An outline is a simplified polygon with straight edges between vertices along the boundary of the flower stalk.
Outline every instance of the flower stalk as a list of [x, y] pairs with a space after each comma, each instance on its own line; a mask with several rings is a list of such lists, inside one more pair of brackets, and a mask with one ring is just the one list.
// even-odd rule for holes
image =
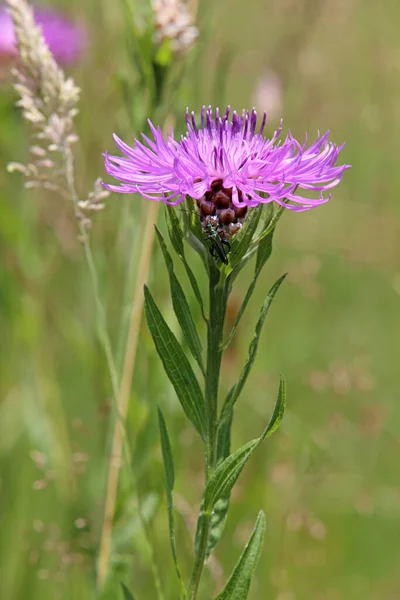
[[218, 395], [222, 354], [221, 346], [224, 326], [226, 309], [228, 297], [226, 290], [226, 281], [223, 274], [213, 265], [210, 265], [209, 298], [210, 313], [207, 330], [207, 360], [205, 386], [205, 404], [207, 429], [206, 476], [206, 483], [215, 468], [216, 464], [218, 416]]
[[[229, 293], [227, 280], [224, 273], [220, 271], [213, 262], [209, 259], [209, 302], [210, 312], [207, 330], [207, 361], [205, 383], [206, 444], [205, 484], [208, 483], [217, 463], [218, 433], [218, 395], [220, 380], [220, 374], [223, 351], [221, 347], [227, 304]], [[195, 600], [200, 582], [206, 558], [210, 535], [212, 514], [204, 511], [199, 517], [201, 523], [199, 541], [188, 593], [189, 600]]]
[[[174, 311], [187, 344], [184, 350], [169, 327], [149, 290], [145, 288], [145, 307], [148, 326], [158, 353], [183, 409], [205, 444], [205, 485], [197, 527], [193, 567], [187, 592], [183, 588], [183, 597], [192, 600], [197, 598], [205, 563], [221, 536], [228, 511], [231, 491], [251, 455], [265, 438], [276, 430], [282, 419], [286, 398], [286, 387], [282, 376], [273, 415], [260, 436], [231, 453], [230, 441], [234, 407], [244, 387], [254, 363], [262, 329], [273, 299], [286, 275], [281, 276], [271, 288], [263, 302], [245, 363], [219, 411], [219, 396], [222, 359], [249, 301], [263, 267], [270, 257], [274, 230], [285, 208], [297, 212], [313, 208], [330, 200], [329, 190], [337, 185], [348, 166], [335, 164], [342, 147], [328, 141], [328, 133], [318, 136], [312, 145], [300, 144], [289, 133], [280, 144], [281, 126], [269, 140], [263, 136], [266, 119], [265, 113], [258, 131], [256, 110], [231, 114], [229, 106], [224, 115], [203, 107], [200, 128], [196, 124], [194, 114], [186, 113], [187, 133], [177, 142], [172, 131], [165, 139], [161, 128], [149, 124], [154, 141], [143, 135], [145, 144], [137, 140], [131, 148], [115, 135], [115, 142], [125, 157], [105, 155], [105, 170], [121, 184], [103, 184], [108, 190], [123, 193], [139, 192], [143, 197], [168, 204], [166, 213], [171, 244], [183, 263], [194, 293], [202, 309], [202, 295], [185, 255], [184, 240], [200, 255], [208, 275], [209, 316], [205, 318], [207, 333], [204, 395], [185, 350], [202, 366], [201, 342], [182, 287], [175, 274], [173, 262], [161, 233], [157, 233], [169, 275]], [[265, 519], [260, 512], [250, 539], [218, 600], [231, 597], [245, 600], [264, 535]], [[223, 337], [227, 303], [234, 279], [255, 256], [254, 275], [226, 342]], [[177, 574], [181, 582], [173, 519], [172, 497], [174, 482], [172, 455], [165, 420], [161, 415], [161, 436], [167, 495], [171, 546]], [[187, 209], [182, 211], [182, 225], [173, 206], [185, 202]]]

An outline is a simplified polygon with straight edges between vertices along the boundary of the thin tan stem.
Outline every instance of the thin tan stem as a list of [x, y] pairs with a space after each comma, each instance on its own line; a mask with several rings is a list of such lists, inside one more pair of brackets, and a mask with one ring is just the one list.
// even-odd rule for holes
[[137, 350], [144, 300], [143, 287], [147, 280], [149, 271], [155, 232], [154, 227], [157, 217], [159, 206], [158, 202], [148, 202], [144, 211], [142, 227], [144, 231], [135, 288], [133, 297], [125, 355], [122, 374], [120, 393], [118, 401], [118, 411], [121, 419], [116, 418], [112, 444], [111, 457], [108, 478], [104, 511], [104, 518], [101, 537], [97, 576], [97, 585], [99, 589], [103, 588], [108, 569], [110, 556], [113, 520], [117, 495], [119, 473], [123, 451], [124, 435], [123, 424], [126, 420], [131, 386]]

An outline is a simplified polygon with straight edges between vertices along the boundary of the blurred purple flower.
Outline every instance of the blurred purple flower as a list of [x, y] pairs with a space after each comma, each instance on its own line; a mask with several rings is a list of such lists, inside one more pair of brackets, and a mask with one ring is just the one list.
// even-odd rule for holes
[[[103, 184], [109, 190], [124, 193], [138, 193], [147, 198], [175, 205], [183, 201], [186, 195], [199, 199], [212, 189], [213, 182], [222, 182], [223, 189], [230, 190], [233, 204], [238, 207], [253, 206], [274, 201], [296, 211], [306, 210], [328, 201], [331, 196], [322, 194], [338, 184], [347, 165], [334, 166], [343, 145], [338, 146], [328, 141], [328, 132], [317, 136], [316, 140], [307, 147], [307, 141], [302, 145], [289, 133], [283, 141], [278, 142], [282, 125], [269, 140], [262, 135], [266, 120], [265, 112], [260, 127], [256, 133], [257, 114], [255, 110], [242, 112], [240, 116], [235, 112], [230, 117], [230, 106], [221, 118], [217, 109], [213, 118], [212, 109], [203, 107], [201, 114], [201, 129], [196, 126], [194, 113], [186, 114], [187, 132], [179, 142], [174, 139], [173, 132], [164, 140], [160, 127], [156, 128], [149, 122], [154, 141], [141, 134], [148, 147], [136, 140], [132, 149], [114, 134], [115, 143], [127, 158], [105, 155], [105, 171], [123, 183], [119, 186]], [[318, 192], [312, 198], [299, 195], [300, 191]]]
[[[42, 31], [46, 42], [50, 50], [57, 62], [61, 64], [69, 64], [74, 62], [82, 52], [84, 47], [85, 37], [83, 28], [75, 23], [67, 19], [59, 12], [47, 8], [35, 7], [34, 14], [36, 23], [42, 27]], [[18, 56], [12, 19], [4, 5], [0, 5], [0, 60], [6, 58]]]

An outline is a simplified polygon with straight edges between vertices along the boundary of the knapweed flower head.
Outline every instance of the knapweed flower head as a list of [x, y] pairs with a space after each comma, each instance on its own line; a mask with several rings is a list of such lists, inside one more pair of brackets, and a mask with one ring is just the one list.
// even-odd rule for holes
[[173, 130], [165, 139], [160, 128], [149, 124], [154, 140], [143, 135], [145, 145], [136, 139], [133, 149], [114, 134], [114, 141], [125, 157], [105, 155], [105, 168], [107, 172], [121, 182], [120, 186], [104, 184], [107, 189], [122, 193], [138, 193], [146, 198], [163, 201], [172, 205], [179, 204], [188, 195], [200, 202], [217, 202], [216, 194], [223, 201], [221, 194], [228, 196], [235, 209], [254, 207], [262, 203], [276, 202], [292, 210], [298, 211], [310, 209], [329, 200], [331, 195], [326, 192], [338, 184], [349, 165], [334, 166], [344, 145], [338, 146], [328, 140], [328, 132], [318, 136], [311, 144], [298, 142], [290, 133], [281, 141], [282, 123], [270, 139], [263, 136], [266, 120], [265, 112], [258, 130], [256, 110], [244, 111], [239, 115], [229, 107], [221, 117], [217, 108], [213, 117], [212, 107], [202, 108], [201, 115], [201, 126], [197, 127], [194, 113], [186, 113], [187, 132], [179, 141], [175, 140]]
[[[84, 33], [81, 26], [64, 17], [60, 12], [46, 8], [34, 7], [34, 15], [35, 23], [41, 27], [45, 41], [56, 60], [61, 64], [70, 64], [77, 60], [83, 50], [84, 42]], [[14, 27], [12, 19], [8, 11], [4, 5], [0, 5], [0, 56], [4, 59], [18, 57], [18, 52]]]

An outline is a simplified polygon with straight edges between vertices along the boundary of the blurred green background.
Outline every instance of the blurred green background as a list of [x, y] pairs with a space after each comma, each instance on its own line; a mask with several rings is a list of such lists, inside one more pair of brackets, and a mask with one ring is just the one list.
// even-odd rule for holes
[[[187, 104], [197, 112], [203, 103], [271, 109], [271, 130], [280, 120], [299, 138], [330, 128], [333, 142], [347, 141], [342, 160], [353, 165], [327, 205], [310, 212], [285, 214], [278, 226], [272, 259], [260, 278], [256, 293], [226, 359], [223, 385], [229, 387], [242, 366], [262, 299], [273, 282], [284, 271], [290, 272], [269, 314], [255, 366], [237, 410], [233, 442], [234, 448], [259, 434], [273, 407], [280, 371], [288, 378], [288, 409], [281, 429], [258, 450], [235, 488], [226, 529], [205, 578], [202, 598], [215, 597], [239, 556], [261, 507], [267, 514], [265, 548], [248, 597], [255, 600], [399, 600], [400, 596], [400, 412], [398, 398], [400, 267], [400, 228], [398, 148], [400, 92], [399, 2], [387, 0], [384, 6], [372, 0], [219, 0], [208, 0], [200, 6], [202, 57], [192, 61], [175, 110], [181, 112]], [[22, 177], [5, 173], [8, 160], [23, 160], [29, 143], [27, 130], [16, 107], [7, 66], [1, 66], [0, 125], [0, 250], [0, 351], [0, 600], [92, 599], [113, 417], [106, 363], [96, 333], [94, 301], [71, 207], [55, 196], [24, 191]], [[155, 406], [161, 404], [169, 425], [177, 473], [176, 496], [178, 547], [186, 579], [191, 565], [191, 540], [203, 484], [203, 450], [184, 418], [143, 325], [131, 396], [129, 427], [133, 442], [140, 441], [133, 458], [139, 493], [167, 599], [177, 597], [178, 590], [170, 554]], [[83, 90], [78, 127], [81, 143], [77, 160], [78, 186], [85, 195], [95, 178], [103, 175], [102, 152], [114, 150], [111, 135], [114, 130], [132, 142], [120, 80], [129, 73], [121, 5], [109, 0], [75, 0], [51, 4], [84, 21], [91, 37], [84, 60], [68, 70]], [[141, 238], [140, 217], [144, 199], [111, 195], [104, 211], [95, 217], [91, 239], [107, 309], [110, 333], [117, 358], [122, 360], [124, 320], [129, 310]], [[122, 598], [117, 582], [126, 580], [140, 600], [156, 598], [148, 550], [138, 517], [136, 496], [123, 469], [113, 543], [112, 571], [104, 597]], [[149, 285], [176, 332], [163, 262], [155, 250]], [[246, 281], [245, 273], [232, 296], [232, 314], [237, 310]], [[158, 222], [164, 230], [162, 211]]]

